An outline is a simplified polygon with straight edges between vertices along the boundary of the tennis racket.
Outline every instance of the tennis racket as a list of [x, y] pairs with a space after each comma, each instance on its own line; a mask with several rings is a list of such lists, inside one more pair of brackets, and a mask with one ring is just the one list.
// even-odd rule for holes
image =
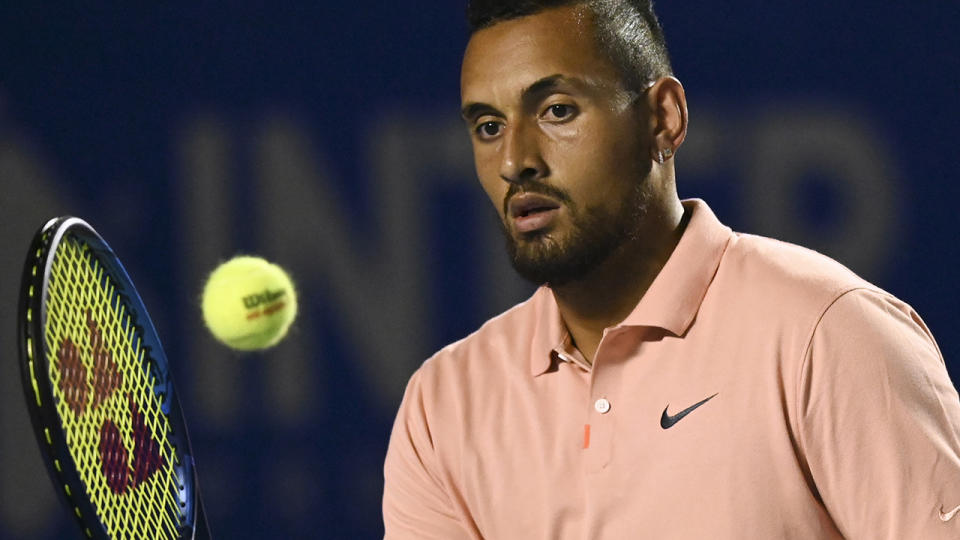
[[81, 527], [83, 537], [102, 539], [180, 539], [209, 538], [188, 436], [168, 364], [152, 322], [125, 269], [105, 241], [85, 221], [71, 216], [52, 219], [35, 234], [25, 263], [18, 309], [20, 362], [23, 386], [34, 431], [56, 491]]

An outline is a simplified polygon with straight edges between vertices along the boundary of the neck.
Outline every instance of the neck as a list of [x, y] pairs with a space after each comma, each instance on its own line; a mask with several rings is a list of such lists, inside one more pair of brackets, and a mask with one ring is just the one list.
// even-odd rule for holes
[[632, 312], [663, 267], [679, 241], [686, 223], [682, 206], [678, 200], [661, 212], [648, 214], [643, 224], [641, 236], [626, 243], [587, 276], [579, 281], [552, 288], [563, 320], [577, 348], [588, 362], [592, 363], [604, 330], [621, 322]]

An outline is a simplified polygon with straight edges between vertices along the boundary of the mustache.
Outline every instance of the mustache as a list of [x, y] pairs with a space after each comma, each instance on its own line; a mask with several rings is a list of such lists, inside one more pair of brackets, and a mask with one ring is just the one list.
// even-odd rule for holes
[[511, 183], [504, 197], [503, 206], [503, 215], [508, 215], [508, 207], [510, 199], [515, 196], [520, 194], [531, 193], [538, 194], [550, 197], [564, 204], [569, 205], [572, 200], [570, 196], [565, 190], [543, 183], [531, 181], [520, 183]]

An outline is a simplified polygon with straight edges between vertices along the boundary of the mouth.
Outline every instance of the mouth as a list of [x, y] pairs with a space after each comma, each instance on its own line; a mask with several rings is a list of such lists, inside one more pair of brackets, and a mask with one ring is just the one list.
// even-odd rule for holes
[[560, 204], [552, 198], [543, 195], [532, 193], [525, 193], [513, 196], [508, 203], [508, 214], [513, 222], [517, 231], [521, 233], [530, 233], [548, 227], [559, 212]]

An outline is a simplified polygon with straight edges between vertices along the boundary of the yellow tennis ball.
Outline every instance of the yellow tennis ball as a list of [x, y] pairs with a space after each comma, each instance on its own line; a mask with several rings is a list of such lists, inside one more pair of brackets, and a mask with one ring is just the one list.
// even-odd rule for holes
[[246, 351], [268, 348], [278, 343], [286, 334], [297, 313], [296, 293], [292, 281], [283, 269], [259, 257], [247, 256], [237, 256], [216, 268], [208, 278], [202, 296], [202, 311], [204, 320], [211, 333], [221, 342], [234, 349]]

